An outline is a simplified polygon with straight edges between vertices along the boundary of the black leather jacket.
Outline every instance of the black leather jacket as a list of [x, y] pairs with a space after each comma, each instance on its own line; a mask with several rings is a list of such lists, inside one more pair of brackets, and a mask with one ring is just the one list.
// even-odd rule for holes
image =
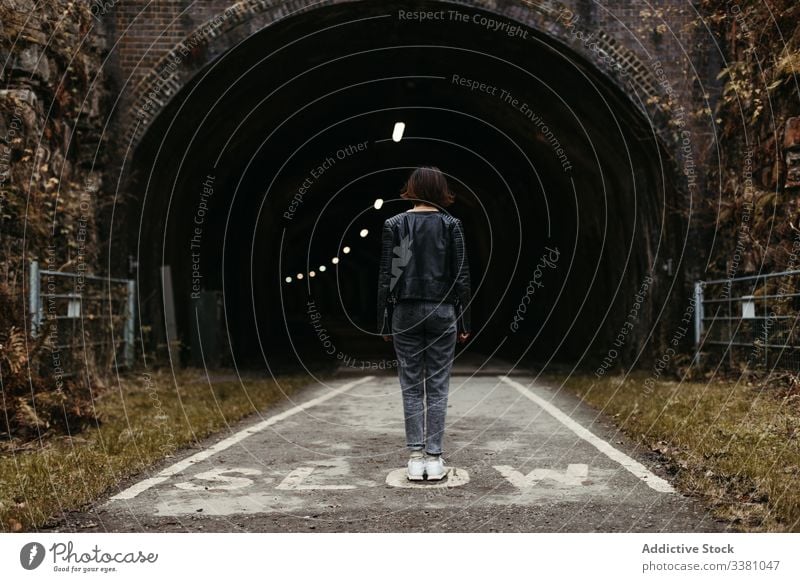
[[461, 221], [446, 212], [430, 210], [424, 211], [404, 212], [391, 217], [384, 222], [382, 237], [382, 252], [380, 261], [377, 304], [378, 324], [381, 335], [389, 335], [391, 331], [391, 316], [393, 305], [398, 301], [406, 299], [417, 299], [455, 303], [459, 332], [471, 332], [470, 302], [471, 298], [471, 285], [462, 225]]

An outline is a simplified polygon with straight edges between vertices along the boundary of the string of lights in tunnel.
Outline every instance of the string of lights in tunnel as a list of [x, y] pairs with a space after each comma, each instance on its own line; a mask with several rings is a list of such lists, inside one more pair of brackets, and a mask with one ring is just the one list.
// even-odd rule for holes
[[[405, 122], [396, 122], [393, 129], [392, 140], [396, 143], [401, 142], [405, 129]], [[374, 201], [373, 207], [378, 210], [383, 206], [383, 199], [379, 198]], [[361, 238], [365, 238], [369, 232], [365, 227], [359, 234]], [[304, 273], [297, 273], [294, 278], [301, 281], [304, 277]], [[347, 254], [351, 251], [349, 246], [342, 247], [342, 253]], [[339, 263], [338, 255], [331, 259], [331, 263], [335, 265]], [[294, 280], [291, 276], [285, 276], [285, 283], [289, 284]], [[326, 265], [319, 265], [318, 272], [326, 272]], [[308, 272], [309, 279], [316, 276], [316, 272], [312, 270]]]
[[[301, 272], [296, 274], [294, 278], [291, 276], [285, 276], [285, 283], [289, 284], [295, 279], [302, 280], [305, 275]], [[373, 207], [377, 210], [381, 208], [383, 204], [383, 200], [379, 198], [374, 201]], [[364, 228], [360, 230], [359, 235], [362, 238], [366, 238], [369, 233], [368, 229]], [[335, 265], [339, 263], [340, 259], [338, 255], [331, 258], [331, 263]], [[343, 254], [349, 254], [351, 250], [350, 246], [345, 246], [341, 249]], [[327, 269], [326, 265], [322, 264], [318, 268], [318, 272], [325, 272]], [[312, 278], [316, 276], [316, 271], [312, 270], [308, 272], [308, 277]]]

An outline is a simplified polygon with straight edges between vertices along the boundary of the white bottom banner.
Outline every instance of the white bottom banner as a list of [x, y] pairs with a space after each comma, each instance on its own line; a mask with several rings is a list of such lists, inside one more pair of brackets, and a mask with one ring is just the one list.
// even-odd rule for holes
[[84, 579], [126, 581], [186, 579], [209, 581], [241, 579], [271, 580], [275, 579], [320, 580], [343, 577], [350, 581], [401, 581], [458, 577], [493, 579], [502, 575], [531, 580], [568, 579], [633, 580], [752, 580], [767, 581], [800, 580], [798, 553], [800, 534], [612, 534], [558, 534], [494, 533], [480, 534], [396, 533], [374, 534], [350, 533], [219, 533], [197, 534], [166, 533], [72, 534], [0, 534], [1, 580], [73, 580]]

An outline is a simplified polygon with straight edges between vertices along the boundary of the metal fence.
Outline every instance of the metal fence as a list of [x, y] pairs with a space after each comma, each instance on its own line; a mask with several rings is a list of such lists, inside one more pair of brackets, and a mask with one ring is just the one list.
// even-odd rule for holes
[[707, 281], [695, 282], [695, 342], [698, 355], [704, 347], [707, 351], [717, 350], [733, 366], [744, 364], [750, 368], [781, 369], [800, 370], [800, 339], [797, 327], [800, 303], [800, 295], [797, 291], [800, 278], [800, 269], [776, 273]]
[[65, 368], [64, 377], [74, 374], [89, 353], [100, 366], [123, 365], [129, 367], [134, 363], [135, 305], [135, 280], [123, 279], [41, 269], [37, 260], [30, 263], [29, 284], [29, 311], [32, 335], [37, 338], [46, 324], [50, 335], [50, 348], [60, 367]]

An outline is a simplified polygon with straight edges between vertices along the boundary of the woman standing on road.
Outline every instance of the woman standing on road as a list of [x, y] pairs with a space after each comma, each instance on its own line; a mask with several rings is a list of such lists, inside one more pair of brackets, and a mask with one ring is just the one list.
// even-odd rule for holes
[[411, 174], [400, 196], [412, 201], [414, 208], [386, 219], [383, 228], [378, 290], [378, 319], [384, 341], [394, 341], [405, 416], [406, 443], [410, 451], [406, 477], [412, 480], [440, 480], [447, 474], [442, 455], [442, 447], [450, 378], [456, 342], [463, 343], [470, 337], [470, 277], [461, 221], [442, 209], [455, 201], [445, 177], [437, 167], [420, 167]]

